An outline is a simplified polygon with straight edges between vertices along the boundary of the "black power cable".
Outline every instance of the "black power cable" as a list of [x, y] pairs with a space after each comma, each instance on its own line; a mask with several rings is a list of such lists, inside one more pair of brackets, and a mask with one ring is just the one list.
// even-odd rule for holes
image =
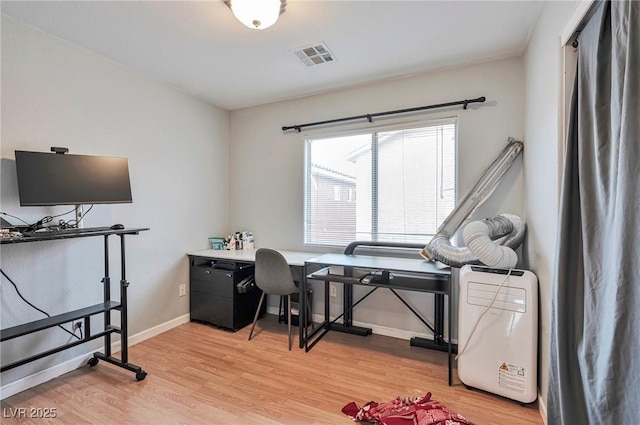
[[0, 215], [6, 215], [6, 216], [14, 218], [20, 221], [29, 226], [33, 225], [29, 223], [18, 217], [4, 212], [0, 212]]
[[[40, 312], [48, 317], [51, 317], [50, 314], [39, 308], [24, 298], [20, 292], [17, 286], [9, 276], [0, 268], [0, 272], [13, 286], [16, 292], [21, 299], [27, 304], [36, 310]], [[74, 333], [65, 328], [61, 325], [56, 325], [63, 330], [79, 340], [82, 339], [82, 330], [80, 330], [81, 336], [79, 337]]]
[[[60, 220], [61, 222], [60, 224], [62, 228], [72, 227], [70, 228], [77, 227], [77, 222], [79, 221], [74, 219], [66, 222]], [[90, 204], [92, 205], [84, 212], [80, 218], [81, 221], [91, 210], [94, 206], [94, 204]]]
[[63, 213], [52, 216], [46, 216], [42, 218], [42, 219], [35, 223], [30, 226], [30, 229], [35, 230], [39, 229], [43, 224], [51, 222], [54, 218], [60, 217], [71, 213], [75, 211], [75, 208], [71, 210]]
[[[39, 220], [35, 223], [29, 223], [22, 219], [18, 217], [4, 212], [0, 212], [0, 215], [5, 215], [16, 219], [30, 227], [25, 231], [33, 231], [38, 229], [42, 227], [42, 225], [51, 222], [55, 218], [63, 216], [71, 213], [75, 211], [75, 207], [74, 209], [52, 216], [46, 216]], [[77, 220], [73, 220], [65, 221], [61, 220], [61, 226], [64, 228], [71, 228], [77, 226]], [[80, 218], [80, 220], [85, 217], [94, 206], [93, 203], [87, 210]]]

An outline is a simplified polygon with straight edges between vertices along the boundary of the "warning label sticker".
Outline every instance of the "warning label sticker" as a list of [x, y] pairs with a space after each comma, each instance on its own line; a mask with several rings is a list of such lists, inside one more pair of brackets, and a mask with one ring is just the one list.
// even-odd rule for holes
[[498, 387], [518, 393], [524, 393], [526, 389], [526, 385], [528, 380], [525, 368], [520, 366], [503, 362], [498, 366]]

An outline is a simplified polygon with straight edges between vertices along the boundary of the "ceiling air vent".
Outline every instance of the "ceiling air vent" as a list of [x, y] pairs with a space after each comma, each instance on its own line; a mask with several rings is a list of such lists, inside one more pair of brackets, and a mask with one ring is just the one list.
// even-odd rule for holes
[[302, 63], [308, 67], [334, 61], [336, 60], [334, 55], [330, 51], [324, 42], [320, 42], [301, 47], [291, 51]]

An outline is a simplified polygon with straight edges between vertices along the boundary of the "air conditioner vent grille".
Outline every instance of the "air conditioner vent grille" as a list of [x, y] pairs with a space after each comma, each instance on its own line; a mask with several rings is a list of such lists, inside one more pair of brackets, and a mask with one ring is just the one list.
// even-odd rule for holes
[[292, 53], [307, 67], [335, 61], [335, 57], [324, 42], [320, 42], [305, 46], [292, 50]]

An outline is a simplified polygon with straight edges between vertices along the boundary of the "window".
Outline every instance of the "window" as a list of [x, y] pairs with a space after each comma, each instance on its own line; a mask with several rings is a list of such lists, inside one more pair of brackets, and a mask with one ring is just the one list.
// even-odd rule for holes
[[307, 139], [306, 144], [305, 227], [305, 245], [344, 245], [356, 240], [427, 243], [435, 233], [438, 227], [453, 209], [456, 201], [456, 124], [453, 119], [425, 125], [418, 128], [394, 129], [325, 138]]

